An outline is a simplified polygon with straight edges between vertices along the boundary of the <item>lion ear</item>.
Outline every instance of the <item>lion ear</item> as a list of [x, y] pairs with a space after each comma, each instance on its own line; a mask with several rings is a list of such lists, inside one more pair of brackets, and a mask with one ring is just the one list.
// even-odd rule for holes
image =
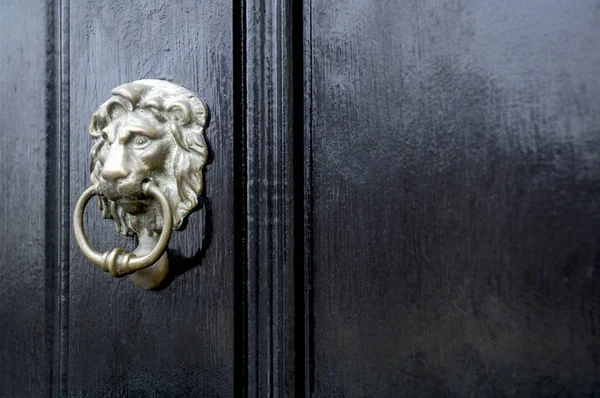
[[170, 120], [170, 127], [173, 135], [180, 147], [189, 152], [189, 148], [186, 141], [183, 136], [180, 126], [186, 126], [191, 122], [192, 114], [190, 104], [186, 101], [176, 101], [166, 105], [168, 117]]
[[190, 123], [192, 115], [190, 104], [186, 101], [177, 101], [172, 103], [167, 106], [167, 110], [170, 118], [174, 121], [182, 125], [186, 125]]

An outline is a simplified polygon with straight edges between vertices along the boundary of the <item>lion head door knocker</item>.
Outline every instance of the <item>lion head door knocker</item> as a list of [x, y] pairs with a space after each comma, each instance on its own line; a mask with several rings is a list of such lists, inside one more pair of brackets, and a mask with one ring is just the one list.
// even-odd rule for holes
[[[91, 185], [82, 195], [76, 205], [74, 215], [74, 232], [77, 243], [86, 257], [114, 277], [130, 275], [130, 279], [137, 285], [147, 289], [156, 288], [163, 282], [168, 272], [168, 260], [165, 252], [173, 229], [179, 229], [185, 217], [196, 208], [203, 187], [202, 170], [207, 160], [208, 151], [203, 135], [204, 128], [208, 119], [208, 111], [204, 102], [194, 93], [176, 84], [160, 80], [141, 80], [119, 86], [112, 91], [113, 96], [92, 115], [89, 131], [94, 141], [90, 156]], [[139, 246], [131, 253], [124, 249], [117, 248], [102, 254], [92, 248], [83, 230], [83, 215], [86, 204], [96, 194], [99, 198], [99, 207], [104, 217], [113, 219], [118, 232], [127, 236], [138, 235]]]

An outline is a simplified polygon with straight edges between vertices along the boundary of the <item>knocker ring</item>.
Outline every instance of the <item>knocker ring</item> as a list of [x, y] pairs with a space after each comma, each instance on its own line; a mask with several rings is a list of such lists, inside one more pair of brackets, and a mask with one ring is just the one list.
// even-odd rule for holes
[[74, 215], [74, 230], [75, 238], [84, 255], [92, 262], [111, 274], [114, 277], [121, 277], [146, 268], [152, 265], [160, 259], [166, 249], [172, 233], [173, 223], [173, 217], [169, 201], [162, 191], [150, 182], [145, 182], [142, 186], [142, 192], [146, 195], [159, 201], [162, 210], [164, 222], [160, 236], [157, 243], [153, 249], [145, 255], [138, 257], [122, 248], [116, 248], [103, 254], [93, 249], [89, 241], [84, 232], [83, 223], [83, 217], [85, 208], [88, 202], [93, 196], [97, 195], [96, 188], [92, 186], [85, 190], [79, 199], [76, 205]]

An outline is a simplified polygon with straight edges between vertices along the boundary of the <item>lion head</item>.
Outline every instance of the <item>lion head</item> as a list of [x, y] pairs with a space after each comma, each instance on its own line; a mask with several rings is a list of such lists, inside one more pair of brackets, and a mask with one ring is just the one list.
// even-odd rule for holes
[[141, 225], [140, 218], [153, 219], [150, 232], [161, 232], [162, 214], [158, 205], [144, 197], [141, 187], [143, 182], [152, 181], [170, 199], [174, 229], [179, 229], [186, 215], [196, 208], [202, 188], [202, 170], [207, 160], [208, 153], [203, 133], [208, 117], [207, 106], [194, 93], [178, 85], [165, 81], [147, 79], [121, 85], [112, 91], [113, 96], [92, 115], [89, 131], [95, 143], [91, 151], [91, 181], [99, 195], [99, 206], [105, 218], [114, 218], [118, 232], [127, 235], [140, 232]]

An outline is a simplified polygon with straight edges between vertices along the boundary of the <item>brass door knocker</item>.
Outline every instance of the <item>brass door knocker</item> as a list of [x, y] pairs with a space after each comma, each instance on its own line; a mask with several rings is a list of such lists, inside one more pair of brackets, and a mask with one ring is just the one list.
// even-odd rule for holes
[[[84, 255], [91, 261], [115, 277], [130, 275], [130, 279], [137, 285], [147, 289], [157, 288], [168, 275], [168, 260], [165, 252], [173, 229], [179, 229], [186, 216], [196, 208], [202, 189], [202, 170], [207, 160], [208, 153], [203, 134], [208, 118], [208, 109], [202, 100], [194, 93], [176, 84], [165, 81], [148, 79], [125, 84], [112, 90], [113, 97], [104, 103], [92, 116], [89, 132], [94, 141], [90, 156], [91, 186], [85, 190], [76, 205], [74, 215], [74, 232], [75, 238]], [[127, 236], [138, 235], [139, 246], [131, 253], [120, 247], [101, 254], [93, 249], [84, 233], [83, 216], [86, 204], [96, 194], [99, 198], [99, 207], [104, 217], [114, 219], [117, 231]]]

